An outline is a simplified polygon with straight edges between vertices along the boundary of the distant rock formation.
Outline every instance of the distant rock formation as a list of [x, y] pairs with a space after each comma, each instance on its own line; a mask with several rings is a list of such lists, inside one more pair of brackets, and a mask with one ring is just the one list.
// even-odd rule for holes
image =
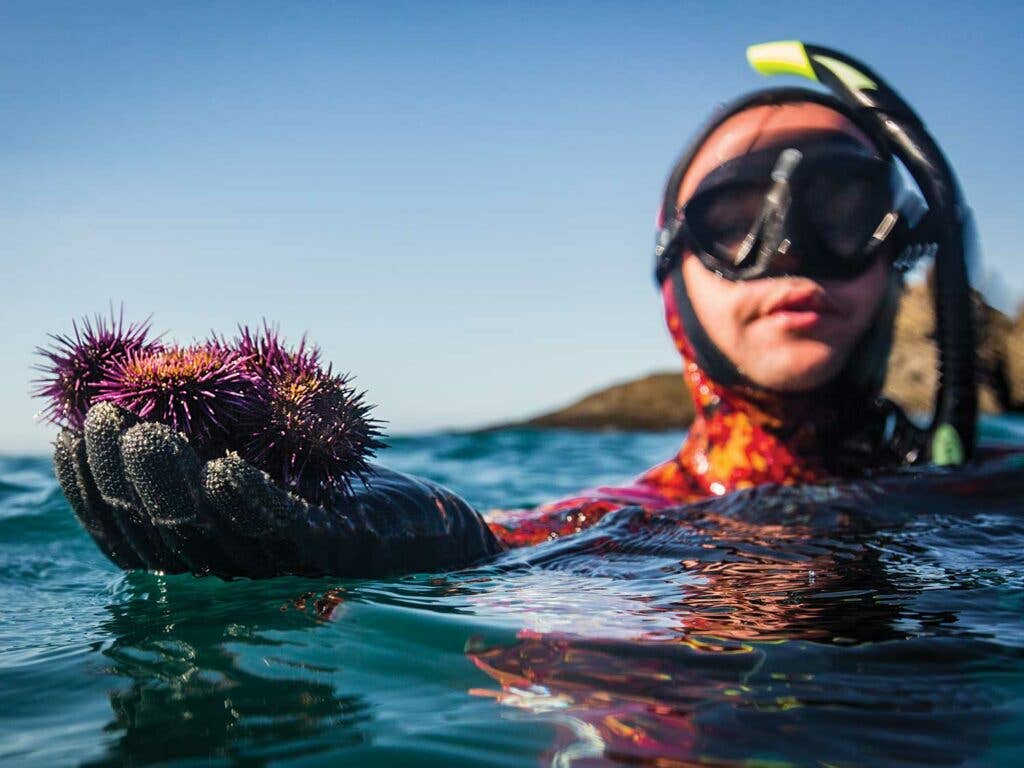
[[653, 431], [685, 429], [694, 418], [694, 408], [680, 372], [655, 373], [629, 382], [614, 385], [589, 395], [567, 407], [526, 421], [527, 426], [568, 428], [590, 430]]
[[[683, 429], [693, 420], [694, 410], [679, 371], [652, 374], [599, 390], [566, 407], [520, 422], [516, 426], [554, 427], [587, 430], [624, 430], [655, 431]], [[937, 379], [937, 352], [934, 342], [935, 323], [929, 289], [926, 283], [910, 286], [904, 295], [896, 321], [894, 345], [885, 385], [885, 394], [913, 413], [930, 413]], [[979, 405], [984, 412], [1024, 411], [1024, 306], [1013, 320], [978, 298], [975, 303], [978, 338], [978, 361]]]
[[[931, 413], [937, 382], [938, 356], [934, 341], [935, 321], [929, 284], [923, 283], [909, 288], [904, 295], [896, 320], [894, 344], [885, 385], [885, 394], [913, 413]], [[1015, 322], [1001, 312], [986, 304], [981, 296], [976, 294], [974, 300], [977, 357], [976, 362], [979, 407], [983, 412], [994, 413], [1024, 409], [1024, 370], [1020, 348], [1016, 353], [1016, 381], [1011, 372], [1014, 355], [1009, 348]], [[1014, 385], [1019, 394], [1013, 397]]]
[[1011, 328], [1006, 335], [1005, 344], [1006, 375], [1009, 392], [1010, 406], [1013, 410], [1024, 411], [1024, 305], [1019, 310]]

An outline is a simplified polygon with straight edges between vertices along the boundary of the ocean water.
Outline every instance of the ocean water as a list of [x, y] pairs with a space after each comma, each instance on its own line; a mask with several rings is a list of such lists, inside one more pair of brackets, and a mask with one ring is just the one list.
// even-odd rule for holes
[[[13, 766], [110, 765], [596, 766], [601, 765], [880, 766], [1024, 764], [1024, 455], [995, 461], [976, 473], [929, 473], [796, 490], [758, 489], [648, 518], [623, 510], [581, 535], [522, 551], [462, 572], [373, 580], [283, 578], [257, 582], [119, 572], [101, 556], [73, 518], [45, 457], [0, 458], [0, 763]], [[527, 506], [598, 483], [619, 481], [674, 453], [682, 435], [579, 434], [551, 430], [395, 438], [381, 462], [444, 482], [481, 508]], [[985, 420], [985, 437], [1024, 444], [1024, 418]]]

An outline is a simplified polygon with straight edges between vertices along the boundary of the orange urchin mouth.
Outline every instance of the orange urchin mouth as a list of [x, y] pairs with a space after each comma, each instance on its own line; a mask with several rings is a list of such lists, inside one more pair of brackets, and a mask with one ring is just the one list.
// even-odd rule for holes
[[244, 360], [237, 352], [212, 344], [202, 344], [185, 347], [172, 347], [149, 353], [134, 354], [112, 368], [101, 385], [98, 400], [111, 402], [127, 409], [141, 418], [159, 421], [198, 440], [201, 447], [211, 448], [218, 439], [222, 439], [244, 414], [258, 408], [259, 382], [244, 369]]

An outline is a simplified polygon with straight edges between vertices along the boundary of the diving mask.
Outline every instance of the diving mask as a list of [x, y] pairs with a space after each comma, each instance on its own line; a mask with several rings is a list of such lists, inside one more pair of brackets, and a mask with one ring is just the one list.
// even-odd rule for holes
[[905, 186], [895, 162], [874, 156], [866, 147], [841, 133], [781, 147], [760, 150], [734, 158], [708, 173], [688, 200], [658, 234], [659, 279], [676, 267], [687, 249], [696, 255], [706, 268], [734, 282], [772, 276], [799, 275], [820, 279], [848, 279], [863, 273], [876, 259], [885, 244], [893, 261], [901, 254], [907, 233], [925, 207], [923, 201]]

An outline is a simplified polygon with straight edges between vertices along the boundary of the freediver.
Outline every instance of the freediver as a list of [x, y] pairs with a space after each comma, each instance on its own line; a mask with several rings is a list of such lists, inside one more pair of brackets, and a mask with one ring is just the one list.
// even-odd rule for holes
[[[77, 515], [103, 552], [121, 568], [251, 577], [287, 574], [355, 576], [461, 568], [513, 548], [576, 533], [624, 506], [658, 510], [758, 485], [811, 483], [918, 463], [956, 464], [971, 457], [974, 441], [973, 342], [966, 267], [970, 230], [968, 212], [949, 166], [914, 111], [871, 70], [835, 51], [793, 42], [752, 47], [751, 63], [765, 74], [784, 72], [816, 79], [838, 95], [797, 88], [770, 89], [739, 99], [716, 114], [668, 176], [659, 219], [655, 269], [670, 332], [684, 360], [684, 374], [697, 416], [678, 454], [622, 487], [601, 487], [531, 510], [480, 514], [451, 491], [428, 481], [380, 468], [335, 505], [314, 506], [272, 484], [265, 475], [233, 454], [203, 464], [186, 442], [165, 425], [142, 421], [107, 402], [91, 408], [82, 433], [65, 430], [58, 436], [54, 459], [58, 480]], [[880, 397], [904, 272], [922, 256], [935, 254], [940, 383], [932, 425], [919, 429], [892, 403]], [[897, 161], [910, 173], [922, 195], [906, 183]]]

